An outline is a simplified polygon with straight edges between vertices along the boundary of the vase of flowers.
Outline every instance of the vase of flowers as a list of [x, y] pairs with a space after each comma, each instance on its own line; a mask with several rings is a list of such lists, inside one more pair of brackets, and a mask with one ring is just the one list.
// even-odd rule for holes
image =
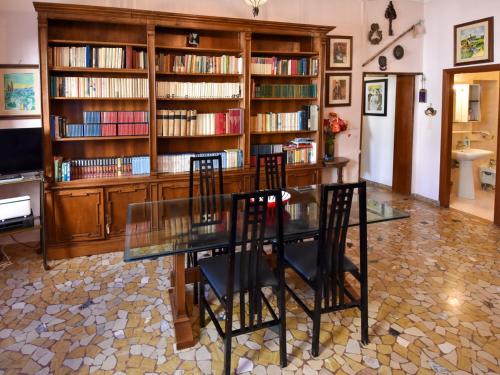
[[335, 142], [336, 135], [341, 132], [346, 131], [348, 127], [347, 122], [342, 119], [334, 112], [330, 112], [327, 119], [324, 119], [324, 124], [325, 146], [325, 154], [324, 159], [327, 160], [333, 159], [334, 156]]

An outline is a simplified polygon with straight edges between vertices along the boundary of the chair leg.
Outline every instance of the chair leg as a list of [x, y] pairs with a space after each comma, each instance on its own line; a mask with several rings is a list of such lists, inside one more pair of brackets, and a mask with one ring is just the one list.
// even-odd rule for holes
[[199, 296], [199, 304], [200, 324], [200, 328], [204, 328], [205, 326], [205, 296], [204, 298], [205, 286], [204, 277], [202, 273], [200, 272], [201, 277], [200, 275]]
[[315, 296], [313, 316], [313, 326], [312, 349], [312, 353], [313, 357], [317, 357], [319, 354], [319, 341], [320, 331], [321, 309], [321, 304], [322, 292], [321, 283], [318, 283], [318, 287], [315, 291]]
[[280, 358], [280, 365], [282, 369], [287, 366], [286, 329], [286, 317], [285, 294], [285, 287], [283, 284], [280, 288], [278, 295], [277, 293], [278, 299], [278, 305], [280, 322], [279, 329], [279, 336]]
[[[199, 292], [199, 284], [198, 282], [194, 282], [193, 292], [194, 296], [194, 303], [196, 306], [199, 302], [198, 296]], [[192, 254], [193, 256], [193, 267], [197, 267], [198, 265], [198, 255], [196, 252]]]
[[366, 277], [363, 277], [361, 285], [361, 335], [362, 343], [366, 345], [369, 343], [368, 326], [368, 287]]
[[233, 304], [233, 300], [232, 296], [227, 299], [226, 304], [227, 304], [225, 324], [225, 329], [224, 352], [224, 375], [230, 375], [231, 365], [231, 353], [232, 331], [232, 322]]

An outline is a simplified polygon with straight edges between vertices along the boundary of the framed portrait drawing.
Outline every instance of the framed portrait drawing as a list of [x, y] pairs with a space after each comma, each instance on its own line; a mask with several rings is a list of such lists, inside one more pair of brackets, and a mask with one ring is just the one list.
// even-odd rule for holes
[[353, 40], [352, 36], [332, 36], [328, 37], [327, 44], [327, 63], [326, 70], [350, 70], [352, 67], [352, 62]]
[[363, 114], [369, 116], [387, 116], [387, 103], [388, 83], [388, 79], [379, 79], [377, 80], [370, 80], [364, 82], [364, 109]]
[[40, 98], [40, 88], [39, 69], [37, 65], [0, 65], [0, 118], [20, 119], [35, 118], [40, 118], [41, 112], [40, 107], [41, 103]]
[[494, 35], [494, 24], [493, 17], [490, 17], [454, 26], [454, 65], [456, 66], [481, 63], [494, 61], [493, 41]]
[[351, 73], [326, 73], [325, 76], [326, 80], [326, 84], [325, 107], [351, 106]]

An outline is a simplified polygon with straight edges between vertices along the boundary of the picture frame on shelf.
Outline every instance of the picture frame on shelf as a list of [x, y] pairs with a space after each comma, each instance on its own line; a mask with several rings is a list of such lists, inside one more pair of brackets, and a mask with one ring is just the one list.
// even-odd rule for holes
[[325, 96], [325, 107], [351, 106], [352, 73], [326, 73], [325, 77], [326, 79], [326, 83], [325, 87], [326, 89]]
[[353, 40], [353, 36], [329, 36], [327, 42], [327, 63], [326, 70], [348, 70], [352, 69], [352, 62]]
[[454, 65], [456, 66], [476, 64], [494, 61], [494, 22], [493, 17], [486, 18], [460, 24], [454, 26]]
[[388, 79], [378, 79], [376, 80], [369, 80], [364, 82], [364, 107], [363, 114], [366, 116], [387, 116], [387, 106], [388, 84]]
[[13, 65], [6, 65], [4, 64], [0, 66], [0, 119], [37, 119], [41, 117], [40, 82], [39, 65], [23, 65], [19, 64]]

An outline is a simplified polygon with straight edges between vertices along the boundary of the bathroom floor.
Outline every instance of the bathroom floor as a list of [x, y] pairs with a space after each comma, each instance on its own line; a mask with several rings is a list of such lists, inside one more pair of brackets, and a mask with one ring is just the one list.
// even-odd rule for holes
[[493, 222], [494, 216], [494, 209], [495, 191], [490, 189], [486, 191], [479, 189], [475, 189], [475, 199], [471, 200], [471, 199], [460, 198], [455, 194], [452, 193], [450, 199], [450, 207], [460, 211], [468, 213], [488, 220]]

